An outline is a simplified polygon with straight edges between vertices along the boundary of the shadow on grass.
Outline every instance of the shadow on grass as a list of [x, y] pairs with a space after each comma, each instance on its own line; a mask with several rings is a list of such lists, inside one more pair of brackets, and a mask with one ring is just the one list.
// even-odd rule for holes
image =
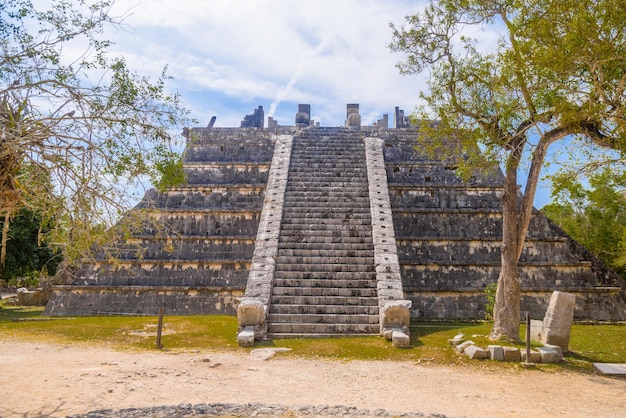
[[41, 314], [44, 308], [42, 307], [13, 306], [8, 306], [0, 305], [0, 323], [5, 322], [13, 322], [17, 320], [21, 320], [36, 319], [41, 318]]

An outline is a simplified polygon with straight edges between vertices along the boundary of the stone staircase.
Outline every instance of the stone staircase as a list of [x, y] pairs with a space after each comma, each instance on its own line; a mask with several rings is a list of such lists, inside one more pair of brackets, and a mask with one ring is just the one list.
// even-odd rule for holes
[[268, 321], [268, 338], [275, 338], [375, 334], [379, 334], [379, 314], [367, 173], [364, 144], [359, 131], [337, 128], [304, 130], [294, 138], [284, 204]]

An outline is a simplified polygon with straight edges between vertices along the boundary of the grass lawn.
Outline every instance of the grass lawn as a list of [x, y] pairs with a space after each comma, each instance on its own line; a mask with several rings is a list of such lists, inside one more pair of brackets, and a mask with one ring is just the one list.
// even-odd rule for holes
[[[486, 337], [491, 328], [491, 323], [463, 323], [459, 322], [421, 323], [411, 323], [411, 348], [397, 350], [381, 337], [276, 340], [258, 343], [258, 347], [288, 347], [291, 351], [280, 355], [343, 360], [400, 360], [417, 362], [425, 364], [461, 364], [476, 367], [496, 367], [517, 368], [520, 364], [485, 361], [472, 361], [458, 354], [448, 345], [447, 340], [461, 333], [483, 347], [492, 344]], [[0, 336], [5, 339], [10, 338], [33, 341], [42, 341], [71, 344], [101, 345], [123, 350], [156, 350], [156, 332], [158, 320], [157, 316], [125, 317], [93, 317], [51, 318], [41, 317], [42, 308], [0, 306]], [[237, 321], [235, 317], [212, 315], [208, 316], [165, 316], [162, 343], [165, 349], [175, 351], [197, 350], [247, 352], [251, 348], [240, 348], [236, 342]], [[575, 325], [572, 330], [570, 344], [570, 354], [566, 356], [568, 362], [557, 365], [539, 365], [543, 369], [566, 368], [583, 372], [591, 371], [591, 362], [605, 362], [626, 363], [626, 325]], [[526, 332], [523, 324], [519, 334], [523, 338]]]

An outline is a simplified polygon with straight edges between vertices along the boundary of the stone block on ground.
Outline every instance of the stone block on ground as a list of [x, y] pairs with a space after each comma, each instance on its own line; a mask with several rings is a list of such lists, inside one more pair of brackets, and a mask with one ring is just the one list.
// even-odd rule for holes
[[463, 353], [466, 348], [475, 344], [473, 341], [469, 340], [460, 344], [455, 347], [456, 351], [460, 353]]
[[542, 339], [543, 321], [541, 320], [532, 320], [531, 318], [530, 325], [530, 341], [538, 343], [542, 343], [541, 337]]
[[407, 331], [410, 323], [410, 308], [413, 303], [409, 300], [392, 300], [394, 301], [389, 301], [384, 304], [381, 310], [381, 334], [385, 328], [390, 328], [407, 327]]
[[454, 338], [450, 339], [448, 339], [448, 343], [453, 346], [455, 347], [465, 341], [464, 335], [462, 334], [457, 334]]
[[249, 299], [243, 299], [237, 309], [238, 322], [240, 329], [250, 326], [262, 325], [265, 323], [266, 307], [260, 301]]
[[560, 346], [557, 345], [545, 344], [544, 345], [545, 348], [549, 348], [555, 350], [559, 354], [559, 358], [562, 359], [563, 359], [563, 352]]
[[559, 363], [562, 358], [559, 352], [552, 348], [540, 347], [536, 349], [540, 354], [541, 363], [547, 364], [548, 363]]
[[489, 345], [488, 347], [489, 355], [490, 359], [496, 361], [504, 361], [504, 351], [502, 346], [494, 345]]
[[542, 343], [556, 345], [560, 346], [563, 352], [568, 352], [568, 347], [573, 320], [575, 304], [575, 295], [563, 292], [553, 291], [548, 308], [543, 320]]
[[244, 347], [249, 347], [254, 345], [255, 337], [255, 333], [253, 329], [246, 328], [238, 334], [237, 339], [239, 346]]
[[488, 357], [488, 352], [484, 349], [480, 347], [475, 345], [471, 345], [471, 346], [466, 347], [463, 353], [469, 357], [471, 359], [487, 359]]
[[593, 363], [593, 368], [602, 374], [614, 376], [626, 376], [626, 364], [614, 363]]
[[393, 347], [400, 348], [405, 348], [410, 347], [410, 337], [406, 334], [405, 333], [400, 331], [394, 330], [392, 333], [392, 343]]
[[518, 348], [514, 347], [502, 347], [504, 356], [504, 361], [509, 362], [520, 362], [521, 360], [521, 356], [520, 351]]
[[526, 349], [522, 349], [521, 352], [521, 361], [527, 363], [541, 363], [541, 355], [539, 351], [534, 350], [530, 350], [530, 357], [531, 358], [527, 359], [527, 354]]
[[33, 291], [29, 290], [26, 288], [19, 288], [17, 291], [17, 299], [18, 305], [23, 306], [45, 306], [47, 302], [47, 298], [44, 292], [40, 289]]

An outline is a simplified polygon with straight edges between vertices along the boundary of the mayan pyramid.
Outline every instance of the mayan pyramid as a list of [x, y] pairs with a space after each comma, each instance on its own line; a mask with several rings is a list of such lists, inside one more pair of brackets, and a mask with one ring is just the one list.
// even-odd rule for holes
[[[310, 105], [300, 105], [293, 126], [278, 126], [270, 117], [268, 129], [264, 127], [262, 106], [244, 120], [240, 128], [194, 128], [187, 131], [188, 142], [183, 161], [188, 183], [161, 193], [149, 191], [136, 209], [147, 210], [169, 227], [167, 235], [150, 228], [138, 228], [127, 242], [117, 243], [122, 248], [132, 242], [137, 250], [120, 251], [119, 260], [98, 259], [79, 267], [65, 284], [54, 287], [45, 315], [157, 314], [162, 306], [167, 314], [237, 314], [247, 304], [256, 305], [261, 335], [274, 338], [297, 335], [376, 334], [382, 331], [382, 310], [391, 303], [404, 307], [412, 319], [476, 319], [485, 317], [486, 286], [497, 281], [500, 261], [502, 174], [498, 169], [464, 183], [444, 161], [430, 158], [415, 145], [419, 133], [396, 107], [393, 128], [388, 128], [387, 115], [374, 126], [362, 127], [357, 105], [348, 105], [346, 127], [320, 127], [310, 120]], [[532, 317], [543, 318], [552, 290], [562, 290], [576, 295], [575, 319], [626, 320], [624, 285], [619, 278], [537, 211], [533, 218], [521, 262], [522, 312], [530, 312]]]

